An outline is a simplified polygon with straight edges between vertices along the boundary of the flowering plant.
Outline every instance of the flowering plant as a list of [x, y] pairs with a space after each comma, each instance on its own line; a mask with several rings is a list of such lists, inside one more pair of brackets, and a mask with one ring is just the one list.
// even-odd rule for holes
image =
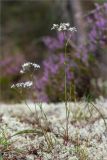
[[71, 31], [69, 32], [77, 31], [76, 27], [70, 27], [70, 23], [60, 23], [59, 25], [57, 24], [53, 24], [52, 28], [51, 29], [51, 30], [55, 30], [54, 29], [58, 31]]
[[[21, 74], [28, 74], [29, 79], [31, 79], [32, 77], [32, 81], [30, 80], [27, 81], [14, 84], [11, 85], [11, 87], [13, 90], [14, 88], [17, 94], [18, 92], [19, 97], [22, 97], [23, 99], [23, 94], [22, 89], [28, 89], [32, 87], [33, 86], [33, 75], [32, 70], [33, 72], [39, 68], [41, 67], [38, 65], [38, 64], [30, 62], [27, 62], [22, 65], [22, 69], [20, 71]], [[19, 93], [18, 91], [19, 88]], [[32, 94], [33, 96], [33, 93]]]
[[[38, 92], [38, 98], [42, 100], [43, 101], [60, 101], [64, 100], [64, 93], [63, 95], [64, 87], [64, 71], [63, 73], [64, 67], [64, 63], [66, 60], [66, 69], [67, 81], [66, 79], [67, 85], [67, 90], [70, 90], [69, 86], [71, 83], [71, 90], [74, 90], [72, 89], [72, 85], [74, 82], [77, 96], [78, 97], [82, 97], [85, 93], [90, 93], [92, 88], [91, 85], [91, 79], [95, 77], [95, 71], [93, 74], [93, 69], [97, 65], [97, 69], [99, 67], [97, 64], [98, 51], [99, 51], [98, 48], [104, 49], [107, 43], [107, 3], [104, 3], [102, 6], [96, 5], [96, 9], [84, 18], [88, 24], [87, 29], [87, 39], [86, 43], [76, 46], [75, 41], [73, 34], [75, 34], [70, 32], [70, 31], [74, 32], [77, 31], [75, 27], [70, 27], [70, 24], [68, 23], [53, 24], [51, 30], [57, 30], [57, 36], [56, 38], [50, 37], [48, 36], [43, 38], [43, 41], [49, 50], [51, 54], [48, 58], [44, 60], [43, 65], [44, 70], [43, 75], [37, 82], [36, 80], [36, 84]], [[64, 54], [64, 48], [66, 41], [67, 42], [66, 53], [66, 57]], [[72, 93], [71, 92], [71, 97], [73, 97]]]
[[[63, 76], [64, 78], [66, 73], [66, 83], [70, 85], [71, 85], [71, 82], [74, 76], [73, 72], [72, 71], [76, 66], [76, 64], [72, 62], [71, 64], [71, 60], [66, 54], [66, 50], [70, 39], [72, 34], [70, 33], [77, 31], [75, 27], [70, 27], [70, 24], [68, 23], [60, 23], [60, 25], [54, 23], [51, 29], [52, 30], [54, 29], [58, 31], [63, 31], [59, 34], [58, 32], [58, 37], [59, 41], [57, 41], [54, 38], [51, 43], [54, 43], [54, 44], [53, 47], [50, 43], [49, 38], [43, 39], [44, 43], [47, 45], [49, 44], [49, 48], [52, 52], [56, 50], [53, 49], [61, 49], [62, 46], [62, 54], [61, 52], [57, 55], [54, 54], [46, 60], [45, 59], [43, 63], [44, 69], [44, 73], [43, 78], [42, 78], [37, 81], [36, 82], [36, 87], [39, 93], [38, 94], [38, 99], [39, 99], [43, 101], [50, 101], [48, 100], [55, 101], [62, 101], [64, 97], [65, 93], [64, 92], [65, 83], [63, 83]], [[65, 44], [65, 53], [63, 53], [63, 50]], [[69, 86], [66, 85], [67, 88], [65, 89], [69, 89]], [[56, 96], [56, 91], [57, 93], [57, 99]], [[55, 44], [54, 42], [54, 41], [56, 41]], [[69, 37], [68, 35], [69, 32]], [[52, 88], [51, 86], [52, 83]]]
[[21, 88], [31, 87], [33, 83], [32, 81], [26, 81], [28, 82], [23, 82], [15, 84], [12, 85], [11, 88], [15, 88], [16, 86], [16, 88], [23, 87]]

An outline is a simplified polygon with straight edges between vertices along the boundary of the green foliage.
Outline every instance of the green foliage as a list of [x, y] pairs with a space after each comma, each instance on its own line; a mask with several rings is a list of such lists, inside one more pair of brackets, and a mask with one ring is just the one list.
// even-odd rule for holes
[[91, 52], [88, 57], [90, 63], [91, 62], [95, 62], [95, 57]]
[[10, 143], [8, 138], [6, 134], [6, 130], [1, 128], [0, 131], [0, 145], [3, 146], [3, 149], [7, 149], [11, 143]]

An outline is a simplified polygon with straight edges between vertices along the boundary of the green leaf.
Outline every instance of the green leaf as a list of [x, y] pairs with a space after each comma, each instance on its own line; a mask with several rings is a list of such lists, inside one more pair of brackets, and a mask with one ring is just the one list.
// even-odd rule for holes
[[24, 134], [28, 134], [33, 133], [34, 134], [35, 133], [41, 136], [43, 135], [42, 131], [38, 129], [28, 129], [24, 130], [17, 132], [13, 135], [12, 136], [12, 137], [18, 135]]

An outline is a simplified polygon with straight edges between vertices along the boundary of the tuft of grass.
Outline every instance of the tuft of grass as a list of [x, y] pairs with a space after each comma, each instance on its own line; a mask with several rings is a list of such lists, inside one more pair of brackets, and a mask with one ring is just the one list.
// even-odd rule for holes
[[83, 146], [77, 145], [79, 146], [75, 146], [75, 153], [76, 153], [79, 160], [88, 160], [89, 158], [88, 159], [88, 154], [87, 150], [85, 146]]
[[0, 146], [1, 150], [4, 149], [2, 150], [7, 150], [11, 144], [9, 140], [9, 138], [6, 133], [6, 130], [2, 128], [0, 130]]

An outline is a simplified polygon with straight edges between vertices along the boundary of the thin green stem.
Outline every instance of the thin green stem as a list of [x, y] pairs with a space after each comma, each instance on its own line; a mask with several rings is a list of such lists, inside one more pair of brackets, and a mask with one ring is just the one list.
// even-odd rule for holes
[[[18, 90], [14, 88], [14, 90], [18, 95], [19, 97], [23, 99], [23, 97], [21, 93], [17, 91]], [[24, 100], [25, 104], [32, 114], [32, 111], [27, 103], [25, 99]]]
[[67, 48], [70, 38], [68, 38], [67, 42], [65, 44], [65, 50], [64, 54], [65, 58], [65, 61], [64, 66], [65, 64], [64, 73], [64, 87], [65, 101], [66, 115], [66, 137], [68, 141], [68, 130], [69, 116], [69, 112], [67, 104], [67, 80], [66, 69], [66, 65], [67, 61], [66, 63], [67, 55]]

